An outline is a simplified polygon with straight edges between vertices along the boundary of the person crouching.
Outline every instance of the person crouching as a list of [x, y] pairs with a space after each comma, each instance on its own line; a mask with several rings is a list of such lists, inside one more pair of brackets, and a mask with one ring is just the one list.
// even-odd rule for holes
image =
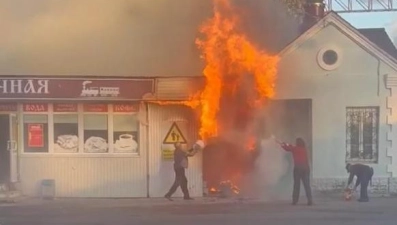
[[359, 184], [360, 186], [360, 198], [357, 200], [360, 202], [367, 202], [369, 201], [368, 194], [368, 190], [367, 192], [369, 182], [372, 180], [372, 175], [373, 177], [374, 172], [373, 168], [369, 166], [361, 164], [355, 164], [353, 165], [347, 162], [346, 169], [349, 174], [348, 183], [346, 189], [348, 189], [352, 182], [355, 175], [357, 177], [355, 186], [354, 186], [353, 190], [354, 192], [357, 188]]

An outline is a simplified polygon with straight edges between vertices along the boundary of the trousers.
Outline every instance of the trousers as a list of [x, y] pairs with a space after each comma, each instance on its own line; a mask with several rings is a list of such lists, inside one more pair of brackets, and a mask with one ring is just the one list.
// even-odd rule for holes
[[293, 195], [293, 204], [295, 204], [299, 201], [300, 189], [300, 185], [301, 181], [302, 181], [306, 194], [308, 202], [312, 202], [312, 196], [310, 184], [310, 169], [305, 167], [295, 167], [294, 169], [293, 178], [294, 176]]
[[175, 192], [180, 185], [181, 188], [185, 199], [186, 198], [190, 198], [189, 193], [187, 186], [188, 182], [185, 173], [185, 168], [176, 168], [174, 169], [175, 173], [175, 180], [173, 184], [166, 195], [164, 196], [169, 197], [171, 197]]

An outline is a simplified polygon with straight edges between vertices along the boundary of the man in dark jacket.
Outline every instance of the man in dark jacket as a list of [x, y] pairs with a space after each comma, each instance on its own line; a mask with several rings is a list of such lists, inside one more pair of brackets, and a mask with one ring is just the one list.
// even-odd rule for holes
[[293, 177], [294, 175], [293, 196], [293, 200], [292, 205], [296, 205], [299, 199], [300, 191], [300, 182], [302, 181], [306, 194], [308, 202], [308, 206], [313, 204], [312, 200], [312, 196], [310, 184], [310, 168], [306, 149], [305, 144], [302, 138], [296, 138], [296, 146], [284, 143], [280, 143], [282, 148], [287, 151], [292, 153], [294, 162], [294, 170]]
[[174, 157], [174, 162], [175, 180], [172, 186], [168, 192], [165, 196], [168, 200], [172, 201], [171, 197], [175, 192], [179, 186], [181, 187], [184, 197], [185, 200], [194, 200], [190, 197], [187, 185], [188, 182], [185, 173], [185, 169], [188, 168], [188, 157], [194, 156], [197, 152], [198, 150], [197, 148], [193, 148], [187, 151], [187, 152], [182, 149], [182, 147], [181, 143], [175, 143], [174, 146], [175, 146]]
[[361, 185], [360, 192], [360, 198], [357, 200], [360, 202], [368, 202], [369, 200], [367, 191], [368, 185], [374, 173], [374, 169], [366, 165], [360, 164], [355, 164], [353, 165], [349, 163], [346, 166], [346, 169], [349, 174], [350, 173], [348, 180], [348, 183], [346, 189], [348, 189], [353, 180], [354, 176], [358, 177], [357, 178], [356, 183], [353, 189], [354, 191], [359, 186], [357, 185]]

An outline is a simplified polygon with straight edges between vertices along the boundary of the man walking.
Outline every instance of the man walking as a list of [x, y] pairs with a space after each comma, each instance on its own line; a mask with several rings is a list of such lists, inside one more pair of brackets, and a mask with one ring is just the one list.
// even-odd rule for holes
[[175, 143], [174, 146], [175, 146], [174, 157], [174, 162], [175, 180], [172, 186], [168, 192], [165, 196], [168, 200], [172, 201], [171, 197], [175, 192], [179, 186], [181, 187], [184, 197], [185, 200], [194, 200], [190, 197], [187, 185], [188, 182], [185, 173], [185, 169], [188, 168], [188, 157], [194, 156], [200, 148], [193, 148], [187, 151], [187, 152], [182, 149], [182, 147], [181, 143]]
[[302, 138], [296, 138], [296, 146], [284, 143], [280, 143], [282, 148], [287, 151], [292, 153], [294, 162], [294, 168], [293, 175], [294, 179], [293, 190], [293, 199], [292, 204], [295, 205], [298, 203], [300, 192], [300, 182], [302, 181], [306, 194], [308, 202], [307, 201], [308, 206], [313, 204], [310, 183], [310, 169], [308, 160], [307, 151], [305, 145], [305, 143]]
[[348, 189], [352, 182], [355, 175], [357, 178], [356, 183], [353, 189], [354, 192], [358, 186], [359, 185], [361, 185], [360, 190], [360, 198], [357, 200], [360, 202], [368, 202], [369, 200], [367, 191], [369, 182], [370, 182], [374, 173], [374, 169], [369, 166], [361, 164], [357, 164], [351, 165], [349, 162], [346, 166], [346, 169], [349, 174], [350, 173], [348, 180], [348, 183], [346, 189]]

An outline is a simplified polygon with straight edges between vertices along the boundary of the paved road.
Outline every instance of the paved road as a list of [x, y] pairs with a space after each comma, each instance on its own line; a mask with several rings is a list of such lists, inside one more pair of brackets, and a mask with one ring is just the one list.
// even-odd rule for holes
[[28, 225], [32, 224], [55, 225], [125, 225], [129, 224], [166, 225], [171, 224], [180, 225], [253, 225], [257, 224], [286, 225], [294, 224], [301, 225], [391, 225], [397, 224], [397, 198], [372, 198], [370, 203], [346, 202], [336, 198], [317, 199], [316, 205], [310, 207], [305, 205], [292, 206], [285, 202], [264, 202], [249, 200], [244, 201], [230, 200], [218, 200], [198, 199], [192, 202], [187, 202], [178, 199], [172, 203], [162, 199], [150, 200], [145, 199], [137, 200], [130, 199], [124, 200], [87, 200], [83, 199], [46, 201], [36, 200], [27, 200], [14, 204], [0, 204], [0, 225]]

